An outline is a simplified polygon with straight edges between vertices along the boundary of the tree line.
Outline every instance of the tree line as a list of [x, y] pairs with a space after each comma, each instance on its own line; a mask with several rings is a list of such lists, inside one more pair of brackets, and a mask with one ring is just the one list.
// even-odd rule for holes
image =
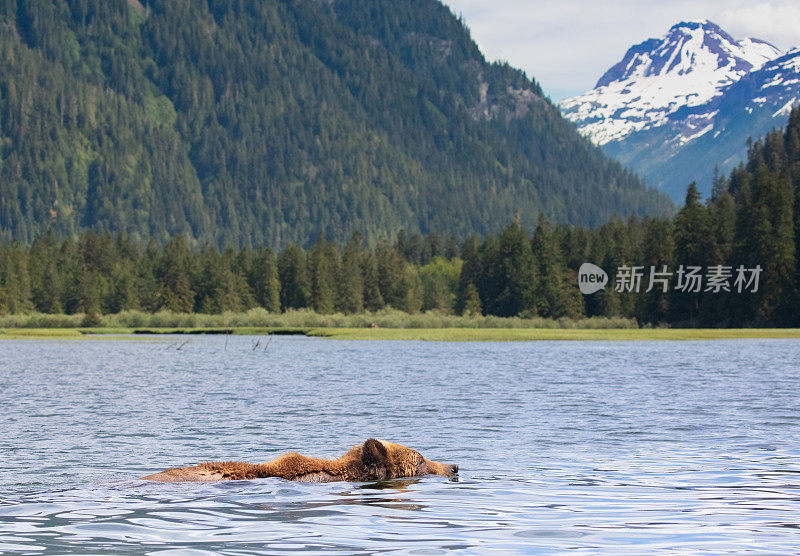
[[[85, 313], [89, 315], [130, 310], [214, 313], [263, 307], [272, 312], [309, 307], [319, 313], [377, 311], [387, 306], [411, 313], [434, 310], [446, 313], [580, 318], [589, 316], [634, 317], [641, 323], [695, 326], [800, 326], [800, 107], [792, 112], [788, 126], [751, 145], [747, 161], [726, 177], [715, 177], [712, 197], [703, 203], [694, 183], [688, 187], [685, 204], [673, 218], [613, 219], [597, 229], [552, 224], [543, 215], [530, 235], [517, 218], [496, 235], [466, 237], [398, 233], [392, 242], [382, 238], [370, 248], [358, 232], [342, 245], [321, 236], [307, 248], [293, 243], [276, 252], [268, 247], [219, 250], [211, 244], [194, 251], [180, 235], [161, 246], [154, 241], [142, 248], [127, 235], [85, 233], [75, 238], [59, 238], [51, 231], [36, 238], [29, 246], [11, 242], [0, 247], [0, 312]], [[669, 272], [668, 287], [620, 288], [620, 271], [633, 268]], [[679, 272], [694, 268], [728, 274], [727, 288], [678, 288]], [[581, 294], [577, 283], [580, 266], [590, 261], [610, 273], [608, 287], [590, 295]], [[736, 269], [760, 269], [758, 288], [736, 288], [733, 280]]]

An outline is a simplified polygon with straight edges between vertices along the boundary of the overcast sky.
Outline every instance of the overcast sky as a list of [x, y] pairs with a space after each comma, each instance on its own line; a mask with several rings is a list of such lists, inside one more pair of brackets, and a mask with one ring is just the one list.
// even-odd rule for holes
[[629, 47], [652, 37], [661, 37], [676, 22], [692, 19], [706, 18], [718, 24], [736, 38], [753, 37], [765, 40], [784, 50], [800, 45], [800, 0], [709, 0], [703, 1], [669, 0], [443, 0], [457, 15], [462, 14], [473, 36], [489, 60], [505, 60], [537, 80], [554, 101], [582, 93], [592, 88], [603, 73], [622, 58]]

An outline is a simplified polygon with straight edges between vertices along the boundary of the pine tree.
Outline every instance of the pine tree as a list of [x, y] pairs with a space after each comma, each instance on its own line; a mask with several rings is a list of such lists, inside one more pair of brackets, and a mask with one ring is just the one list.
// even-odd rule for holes
[[63, 282], [59, 269], [60, 250], [59, 243], [52, 230], [48, 229], [44, 234], [35, 238], [31, 246], [28, 267], [31, 283], [31, 297], [35, 311], [54, 314], [62, 312], [61, 297], [63, 289]]
[[422, 284], [419, 275], [418, 267], [409, 263], [405, 263], [398, 283], [395, 288], [395, 299], [393, 303], [393, 307], [399, 310], [409, 313], [416, 313], [420, 311], [423, 302], [422, 293]]
[[0, 288], [3, 298], [0, 302], [4, 311], [13, 314], [23, 313], [32, 309], [30, 284], [28, 268], [28, 252], [16, 244], [11, 244], [4, 250], [0, 245]]
[[403, 298], [404, 292], [400, 291], [399, 285], [405, 273], [405, 264], [401, 255], [398, 250], [384, 241], [379, 241], [375, 249], [375, 254], [377, 265], [378, 277], [378, 284], [381, 296], [385, 303], [393, 307], [398, 308], [404, 304]]
[[616, 275], [623, 266], [641, 265], [631, 231], [618, 217], [614, 217], [596, 232], [587, 262], [593, 262], [606, 270], [609, 274], [609, 284], [603, 289], [592, 295], [585, 298], [586, 314], [590, 316], [623, 317], [632, 315], [637, 294], [629, 292], [618, 292], [616, 285]]
[[545, 215], [540, 215], [539, 221], [532, 240], [532, 252], [536, 274], [538, 278], [535, 290], [535, 299], [536, 311], [539, 315], [550, 318], [577, 317], [582, 313], [583, 307], [580, 293], [576, 286], [576, 281], [567, 281], [565, 265], [556, 235]]
[[444, 253], [444, 257], [448, 259], [459, 257], [460, 253], [458, 240], [455, 235], [449, 234], [445, 240]]
[[481, 270], [480, 247], [478, 237], [472, 234], [465, 240], [463, 248], [463, 260], [462, 267], [459, 279], [456, 304], [455, 309], [458, 314], [467, 314], [469, 310], [474, 314], [482, 314], [480, 296], [477, 285], [480, 280]]
[[642, 291], [637, 300], [636, 307], [636, 318], [641, 323], [658, 324], [667, 320], [670, 310], [670, 296], [674, 286], [675, 260], [675, 246], [673, 236], [674, 232], [672, 221], [668, 219], [651, 219], [646, 221], [642, 252], [643, 257], [641, 261], [648, 281], [642, 284]]
[[160, 285], [160, 290], [158, 296], [158, 307], [175, 312], [191, 312], [194, 307], [194, 293], [191, 289], [190, 278], [191, 255], [181, 235], [168, 242], [159, 258], [155, 271], [155, 275]]
[[499, 250], [499, 239], [493, 235], [484, 239], [478, 250], [479, 265], [475, 277], [474, 283], [478, 290], [482, 305], [484, 314], [498, 315], [497, 301], [506, 284], [502, 274], [503, 270], [500, 265]]
[[498, 239], [498, 243], [496, 268], [499, 293], [492, 306], [492, 313], [501, 316], [513, 316], [523, 313], [534, 315], [536, 310], [534, 302], [537, 283], [532, 252], [530, 243], [518, 220], [502, 231]]
[[[762, 324], [773, 322], [783, 326], [795, 317], [791, 312], [789, 303], [792, 298], [793, 285], [795, 274], [794, 200], [795, 196], [789, 178], [777, 174], [760, 165], [756, 171], [753, 186], [754, 199], [753, 218], [755, 240], [759, 246], [758, 253], [760, 260], [754, 261], [763, 268], [763, 282], [758, 296], [757, 319]], [[781, 137], [777, 133], [772, 136]]]
[[[675, 256], [676, 272], [680, 272], [681, 268], [687, 271], [691, 267], [699, 267], [699, 273], [704, 277], [709, 267], [715, 264], [719, 257], [711, 228], [711, 222], [708, 209], [700, 201], [700, 196], [695, 183], [691, 183], [687, 189], [686, 200], [675, 220]], [[711, 316], [703, 311], [703, 299], [707, 297], [703, 293], [704, 284], [700, 286], [701, 292], [683, 291], [677, 289], [677, 281], [681, 279], [676, 276], [676, 285], [670, 303], [673, 321], [695, 324], [702, 322], [706, 323]]]
[[789, 302], [789, 313], [795, 316], [790, 320], [793, 327], [800, 326], [800, 107], [795, 107], [791, 113], [786, 131], [785, 142], [787, 154], [787, 163], [789, 176], [794, 190], [794, 226], [795, 248], [795, 265], [794, 294]]
[[364, 305], [364, 279], [362, 266], [364, 257], [362, 245], [363, 240], [361, 234], [354, 234], [345, 246], [339, 281], [338, 300], [337, 307], [341, 312], [350, 314], [362, 312]]
[[118, 262], [112, 269], [110, 278], [111, 288], [109, 293], [102, 305], [103, 313], [118, 313], [122, 311], [133, 310], [139, 308], [138, 294], [136, 286], [136, 278], [130, 266], [124, 262]]
[[308, 251], [308, 264], [310, 279], [311, 303], [315, 311], [321, 314], [333, 313], [336, 307], [337, 287], [341, 263], [339, 257], [339, 252], [335, 245], [320, 237], [316, 244]]
[[305, 255], [300, 247], [294, 244], [286, 247], [279, 253], [277, 261], [280, 284], [280, 292], [281, 306], [283, 310], [304, 308], [308, 306], [310, 297], [310, 286]]
[[716, 201], [724, 194], [728, 192], [729, 186], [729, 182], [720, 172], [718, 166], [715, 166], [712, 179], [712, 187], [711, 200]]
[[463, 299], [461, 302], [461, 314], [465, 316], [480, 315], [482, 314], [482, 305], [478, 291], [475, 285], [470, 282], [466, 286], [462, 295]]
[[156, 277], [156, 271], [159, 264], [160, 254], [157, 248], [155, 241], [151, 240], [142, 256], [137, 259], [134, 265], [136, 285], [136, 296], [140, 305], [143, 310], [153, 313], [159, 310], [161, 306], [161, 292], [159, 280]]
[[195, 312], [210, 314], [217, 314], [227, 311], [242, 311], [242, 302], [236, 278], [223, 256], [210, 246], [206, 246], [199, 255], [199, 268], [194, 282], [195, 300]]
[[280, 312], [281, 305], [280, 291], [281, 293], [281, 283], [279, 277], [277, 260], [272, 250], [268, 248], [263, 248], [258, 252], [253, 261], [249, 272], [248, 281], [254, 295], [257, 304], [271, 312]]
[[382, 309], [385, 304], [379, 285], [379, 276], [377, 260], [375, 255], [372, 251], [368, 251], [363, 255], [361, 266], [364, 279], [364, 307], [370, 311], [376, 311]]

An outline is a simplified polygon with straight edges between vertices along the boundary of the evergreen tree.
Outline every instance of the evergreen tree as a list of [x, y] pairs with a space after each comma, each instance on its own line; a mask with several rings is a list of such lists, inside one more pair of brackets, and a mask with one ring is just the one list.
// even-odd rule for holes
[[[499, 256], [499, 242], [497, 237], [489, 236], [480, 245], [478, 252], [479, 264], [474, 282], [479, 294], [485, 314], [499, 315], [497, 301], [505, 282], [501, 279], [502, 273]], [[465, 257], [466, 255], [466, 244], [465, 246]]]
[[[792, 300], [795, 273], [794, 202], [794, 194], [789, 179], [770, 171], [763, 165], [759, 165], [754, 176], [753, 187], [752, 228], [753, 240], [757, 246], [757, 253], [751, 254], [750, 261], [763, 268], [763, 280], [757, 296], [756, 318], [760, 325], [773, 321], [780, 325], [786, 325], [793, 317], [788, 302]], [[778, 133], [771, 137], [781, 137]]]
[[33, 300], [35, 309], [41, 312], [55, 314], [62, 313], [61, 297], [63, 289], [62, 280], [56, 262], [52, 260], [45, 265], [40, 281], [33, 288]]
[[28, 253], [17, 244], [11, 244], [5, 250], [0, 245], [0, 311], [12, 314], [24, 313], [32, 309], [30, 283], [30, 279], [28, 271]]
[[376, 311], [384, 307], [385, 303], [380, 289], [378, 265], [376, 255], [371, 251], [367, 251], [362, 258], [362, 274], [364, 278], [364, 286], [363, 290], [364, 296], [364, 306], [367, 310]]
[[97, 275], [86, 269], [83, 265], [79, 263], [73, 267], [69, 277], [67, 283], [63, 296], [63, 305], [66, 313], [70, 314], [83, 313], [87, 315], [97, 315], [100, 309], [98, 279]]
[[58, 242], [53, 231], [49, 229], [45, 234], [36, 238], [31, 245], [29, 260], [29, 271], [31, 282], [31, 295], [35, 311], [46, 313], [61, 313], [63, 309], [60, 300], [63, 287], [61, 278], [58, 268], [59, 249]]
[[461, 272], [459, 278], [456, 305], [455, 309], [458, 314], [482, 314], [481, 300], [477, 285], [480, 281], [482, 272], [481, 263], [480, 245], [477, 236], [471, 235], [465, 240], [463, 248], [463, 260]]
[[118, 262], [112, 267], [110, 278], [110, 291], [102, 305], [103, 312], [108, 313], [117, 313], [124, 311], [138, 309], [139, 305], [136, 278], [131, 267], [123, 262]]
[[646, 222], [642, 253], [643, 257], [641, 261], [644, 267], [645, 275], [649, 278], [647, 283], [642, 285], [642, 294], [638, 297], [636, 307], [636, 317], [639, 322], [655, 324], [667, 321], [670, 310], [670, 296], [675, 284], [675, 254], [674, 233], [672, 221], [667, 219], [651, 219]]
[[[708, 209], [700, 202], [700, 196], [695, 183], [688, 186], [685, 203], [675, 219], [675, 253], [677, 269], [676, 284], [670, 303], [673, 319], [690, 323], [706, 322], [710, 315], [703, 313], [702, 301], [706, 297], [703, 293], [706, 270], [718, 260], [717, 249], [711, 227], [711, 222]], [[691, 285], [687, 278], [690, 268], [697, 268], [701, 278], [699, 291], [693, 291], [693, 287], [677, 289], [683, 279], [683, 286]], [[680, 274], [682, 268], [687, 274]]]
[[479, 294], [476, 286], [470, 282], [466, 286], [462, 295], [463, 299], [461, 302], [461, 314], [466, 316], [475, 315], [482, 315], [482, 306]]
[[403, 298], [406, 292], [401, 291], [399, 284], [405, 273], [405, 264], [401, 255], [398, 250], [384, 241], [379, 241], [375, 249], [375, 254], [377, 266], [377, 271], [378, 285], [381, 296], [385, 303], [399, 309], [405, 303]]
[[168, 242], [159, 258], [155, 271], [155, 276], [160, 286], [158, 297], [158, 307], [175, 312], [191, 312], [194, 307], [194, 293], [190, 288], [191, 255], [181, 235]]
[[340, 275], [338, 282], [339, 286], [337, 308], [342, 312], [351, 314], [362, 312], [364, 305], [364, 276], [362, 267], [364, 258], [362, 244], [363, 240], [361, 234], [354, 234], [345, 246]]
[[444, 257], [448, 259], [459, 257], [460, 253], [458, 240], [455, 235], [449, 234], [445, 240], [444, 253]]
[[280, 252], [277, 259], [280, 288], [281, 309], [296, 309], [308, 307], [310, 295], [310, 286], [305, 255], [300, 247], [296, 245], [289, 245]]
[[239, 311], [243, 309], [242, 302], [236, 278], [224, 258], [210, 246], [206, 246], [199, 254], [199, 266], [193, 289], [195, 293], [194, 311], [207, 314], [217, 314], [226, 311]]
[[568, 281], [564, 262], [557, 237], [546, 217], [541, 214], [532, 241], [532, 252], [536, 274], [538, 278], [534, 292], [536, 311], [539, 315], [551, 318], [571, 317], [575, 318], [581, 315], [583, 311], [582, 299], [577, 286], [577, 281]]
[[418, 267], [409, 263], [405, 263], [399, 281], [394, 289], [395, 300], [393, 301], [393, 305], [396, 309], [410, 313], [416, 313], [420, 311], [422, 306], [423, 300], [422, 284], [419, 275]]
[[795, 248], [795, 267], [794, 294], [789, 302], [790, 313], [794, 315], [791, 320], [791, 326], [800, 326], [800, 108], [795, 107], [791, 113], [785, 136], [785, 142], [787, 154], [787, 168], [794, 192], [794, 226]]
[[588, 260], [594, 262], [609, 272], [609, 283], [606, 288], [586, 298], [586, 313], [590, 316], [604, 316], [613, 317], [630, 315], [629, 310], [635, 300], [635, 294], [617, 291], [616, 283], [617, 278], [614, 272], [625, 266], [640, 265], [630, 232], [619, 218], [615, 217], [596, 232]]
[[322, 314], [332, 313], [336, 310], [337, 288], [341, 262], [339, 256], [339, 252], [335, 245], [321, 237], [316, 244], [308, 251], [308, 265], [310, 277], [311, 304], [315, 311]]
[[713, 172], [711, 200], [715, 202], [724, 194], [728, 192], [729, 186], [728, 180], [720, 173], [718, 165], [717, 167], [716, 165]]
[[136, 296], [142, 309], [149, 312], [155, 312], [161, 308], [161, 290], [159, 281], [156, 276], [157, 270], [160, 263], [160, 254], [157, 248], [155, 241], [151, 240], [142, 256], [136, 259], [134, 266], [136, 285]]
[[258, 253], [253, 261], [249, 274], [249, 284], [254, 294], [255, 302], [260, 306], [271, 312], [280, 312], [281, 304], [281, 283], [279, 277], [277, 260], [272, 250], [268, 248], [262, 248]]
[[537, 280], [535, 273], [533, 257], [530, 243], [518, 220], [502, 231], [498, 239], [496, 266], [496, 272], [497, 288], [499, 292], [492, 305], [492, 313], [501, 316], [513, 316], [523, 313], [535, 315], [536, 308], [534, 303]]
[[435, 258], [444, 256], [444, 247], [443, 249], [441, 238], [439, 234], [435, 232], [432, 232], [424, 238], [424, 257], [420, 264], [425, 265], [429, 263]]

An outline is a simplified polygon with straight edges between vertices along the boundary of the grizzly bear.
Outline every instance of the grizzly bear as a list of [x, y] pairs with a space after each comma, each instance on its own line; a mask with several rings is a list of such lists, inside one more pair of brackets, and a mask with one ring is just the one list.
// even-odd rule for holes
[[330, 460], [307, 457], [294, 452], [288, 453], [266, 463], [254, 464], [239, 462], [218, 462], [202, 463], [194, 467], [174, 468], [146, 476], [141, 479], [162, 482], [236, 480], [275, 477], [301, 482], [368, 481], [419, 476], [432, 474], [450, 477], [457, 473], [459, 466], [430, 461], [414, 450], [401, 445], [369, 438], [364, 444], [356, 445], [338, 459]]

